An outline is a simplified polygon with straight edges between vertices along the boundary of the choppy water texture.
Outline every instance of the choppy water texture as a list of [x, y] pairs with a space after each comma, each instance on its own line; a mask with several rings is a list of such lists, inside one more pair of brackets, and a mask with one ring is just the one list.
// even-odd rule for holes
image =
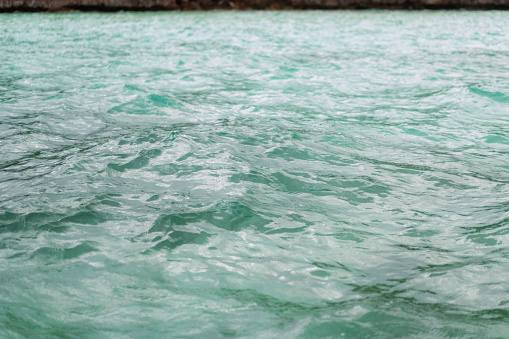
[[225, 337], [476, 338], [509, 337], [509, 16], [503, 12], [340, 12], [274, 12], [5, 14], [0, 16], [0, 182], [0, 337], [126, 338], [131, 337]]

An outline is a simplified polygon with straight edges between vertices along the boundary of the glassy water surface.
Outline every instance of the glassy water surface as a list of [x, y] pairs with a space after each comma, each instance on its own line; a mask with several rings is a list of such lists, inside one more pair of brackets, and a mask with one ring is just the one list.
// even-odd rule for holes
[[509, 18], [506, 12], [433, 12], [350, 11], [268, 12], [1, 14], [0, 23], [0, 337], [126, 338], [131, 337], [214, 337], [479, 338], [507, 337], [509, 330]]

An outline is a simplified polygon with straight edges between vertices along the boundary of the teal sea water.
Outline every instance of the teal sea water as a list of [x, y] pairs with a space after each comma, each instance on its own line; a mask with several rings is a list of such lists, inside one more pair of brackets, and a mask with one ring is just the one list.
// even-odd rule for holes
[[199, 338], [509, 338], [509, 15], [505, 12], [474, 12], [312, 11], [298, 12], [110, 13], [1, 14], [0, 26], [0, 338]]

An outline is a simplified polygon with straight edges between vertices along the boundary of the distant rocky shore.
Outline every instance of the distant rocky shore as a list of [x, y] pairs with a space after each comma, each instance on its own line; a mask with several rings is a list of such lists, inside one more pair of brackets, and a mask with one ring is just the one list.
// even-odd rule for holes
[[113, 11], [126, 10], [134, 11], [157, 10], [197, 10], [230, 9], [246, 10], [251, 9], [368, 9], [460, 9], [509, 9], [509, 0], [0, 0], [0, 12], [27, 11], [70, 11], [74, 10], [89, 11]]

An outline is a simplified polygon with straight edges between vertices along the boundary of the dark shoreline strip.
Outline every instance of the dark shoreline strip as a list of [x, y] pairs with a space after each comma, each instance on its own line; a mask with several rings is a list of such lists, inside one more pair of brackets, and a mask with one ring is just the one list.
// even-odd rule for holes
[[430, 10], [451, 9], [509, 10], [509, 0], [0, 0], [0, 12], [56, 12], [77, 10], [82, 11], [101, 11], [105, 12], [126, 11], [180, 11], [207, 10], [256, 10], [327, 9], [400, 9], [421, 10], [426, 9]]

